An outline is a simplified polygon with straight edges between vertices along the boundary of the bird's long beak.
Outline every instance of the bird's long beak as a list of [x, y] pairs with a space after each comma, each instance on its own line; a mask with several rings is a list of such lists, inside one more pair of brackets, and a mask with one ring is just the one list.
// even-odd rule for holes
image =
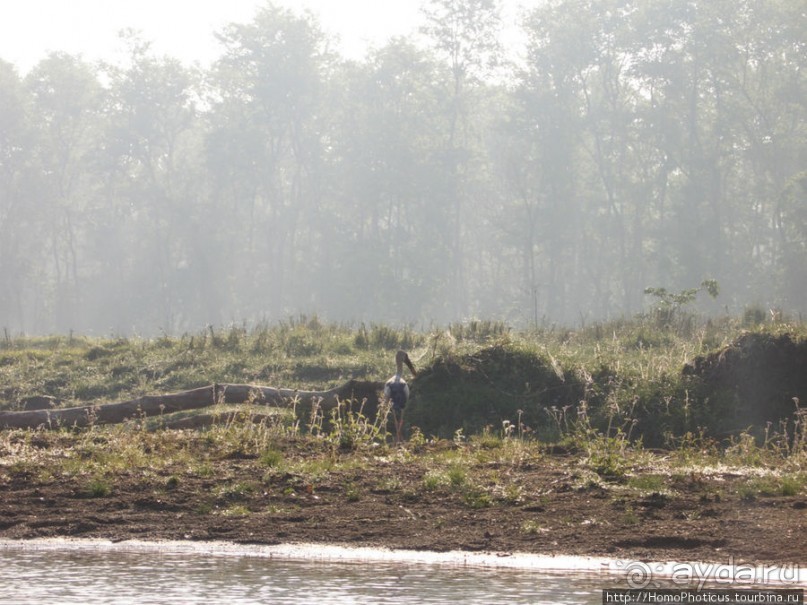
[[408, 355], [406, 355], [404, 359], [404, 362], [410, 370], [413, 376], [416, 377], [417, 373], [414, 366], [411, 361]]

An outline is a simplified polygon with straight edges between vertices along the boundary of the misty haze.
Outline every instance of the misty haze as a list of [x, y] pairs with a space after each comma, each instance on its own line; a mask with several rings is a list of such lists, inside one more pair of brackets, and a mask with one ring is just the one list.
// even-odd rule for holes
[[679, 292], [715, 279], [719, 297], [698, 296], [699, 310], [712, 313], [778, 309], [794, 314], [807, 312], [807, 17], [803, 0], [766, 3], [734, 0], [551, 1], [523, 16], [526, 53], [519, 65], [508, 64], [495, 0], [427, 0], [418, 37], [395, 39], [358, 61], [341, 58], [316, 19], [267, 4], [249, 21], [219, 30], [222, 54], [209, 68], [189, 67], [173, 57], [156, 54], [134, 33], [123, 40], [129, 59], [121, 65], [91, 63], [65, 53], [53, 53], [25, 74], [0, 57], [0, 320], [7, 333], [172, 334], [232, 322], [275, 322], [301, 313], [336, 322], [381, 322], [427, 326], [475, 318], [502, 320], [514, 325], [571, 324], [633, 315], [653, 304], [646, 287]]

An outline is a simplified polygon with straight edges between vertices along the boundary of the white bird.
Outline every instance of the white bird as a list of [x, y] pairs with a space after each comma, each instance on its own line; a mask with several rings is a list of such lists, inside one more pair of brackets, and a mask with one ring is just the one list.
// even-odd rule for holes
[[396, 374], [385, 382], [384, 391], [385, 398], [392, 403], [392, 410], [396, 431], [396, 443], [401, 441], [401, 434], [403, 425], [404, 409], [411, 393], [408, 385], [402, 376], [403, 370], [403, 366], [405, 363], [415, 378], [417, 375], [416, 371], [407, 353], [400, 349], [396, 354], [396, 363], [397, 369]]

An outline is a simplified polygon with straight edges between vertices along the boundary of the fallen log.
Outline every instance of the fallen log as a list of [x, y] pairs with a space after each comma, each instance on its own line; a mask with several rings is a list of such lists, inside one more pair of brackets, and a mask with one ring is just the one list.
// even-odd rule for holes
[[242, 384], [216, 384], [175, 393], [145, 396], [128, 401], [58, 409], [21, 411], [0, 413], [0, 428], [79, 428], [94, 425], [121, 423], [128, 420], [202, 408], [219, 404], [237, 404], [250, 403], [282, 407], [294, 407], [299, 417], [305, 417], [316, 403], [324, 411], [332, 409], [342, 402], [351, 401], [363, 406], [363, 412], [368, 415], [375, 415], [378, 405], [378, 393], [384, 387], [382, 382], [351, 380], [341, 386], [325, 391], [309, 391]]

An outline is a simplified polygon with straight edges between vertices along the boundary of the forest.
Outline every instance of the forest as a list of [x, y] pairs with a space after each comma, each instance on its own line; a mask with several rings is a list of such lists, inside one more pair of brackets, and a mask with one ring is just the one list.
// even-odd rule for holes
[[426, 0], [418, 36], [395, 38], [358, 60], [341, 57], [314, 15], [291, 12], [268, 3], [247, 23], [232, 23], [216, 33], [222, 53], [210, 66], [191, 65], [155, 53], [136, 31], [121, 33], [127, 60], [113, 65], [55, 51], [24, 74], [0, 57], [0, 325], [9, 334], [175, 334], [221, 324], [275, 322], [299, 313], [316, 314], [330, 322], [383, 322], [424, 327], [478, 317], [523, 326], [583, 324], [641, 313], [661, 295], [719, 283], [719, 295], [694, 300], [703, 312], [807, 312], [807, 10], [802, 0], [552, 0], [523, 15], [524, 55], [515, 59], [506, 52], [496, 0]]

